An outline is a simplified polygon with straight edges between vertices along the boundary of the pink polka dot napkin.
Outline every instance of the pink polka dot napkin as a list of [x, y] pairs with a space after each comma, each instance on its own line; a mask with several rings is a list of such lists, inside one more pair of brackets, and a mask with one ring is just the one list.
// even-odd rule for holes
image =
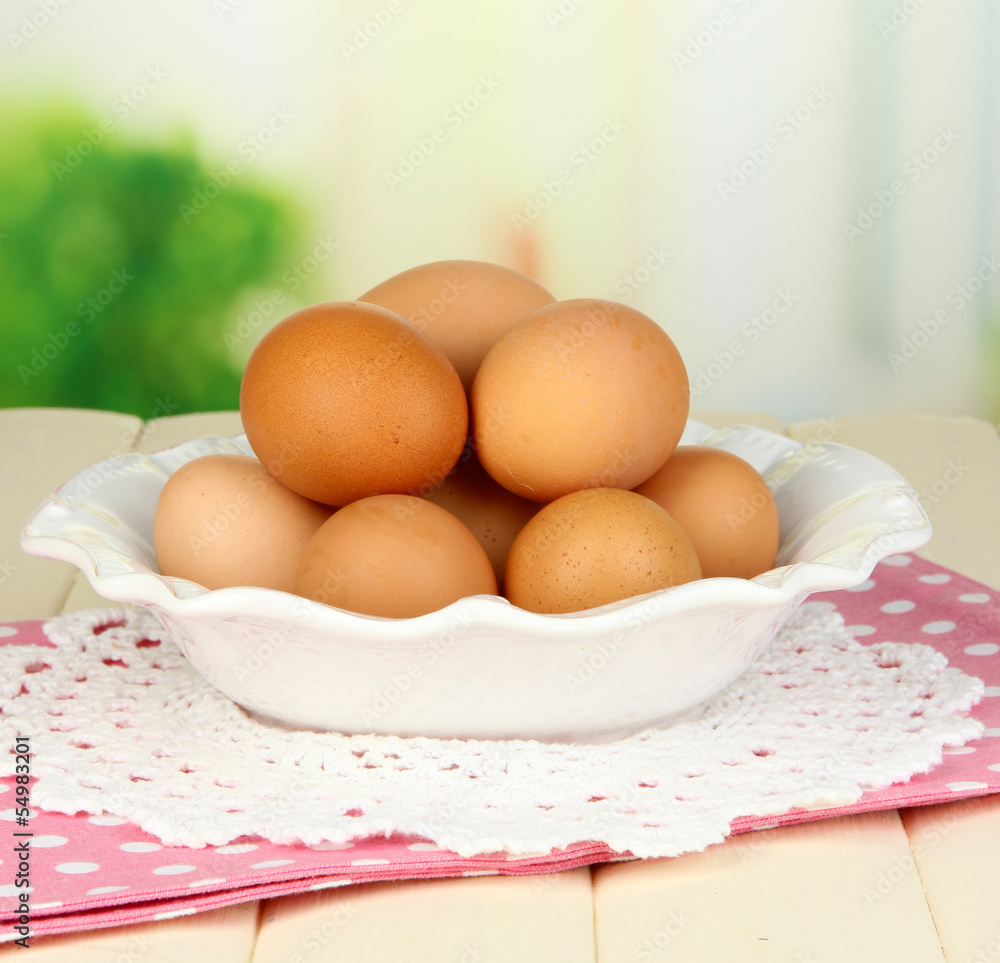
[[[398, 835], [316, 846], [279, 846], [257, 837], [199, 850], [165, 846], [137, 827], [116, 816], [66, 815], [33, 810], [26, 827], [18, 827], [15, 779], [0, 779], [0, 829], [9, 841], [0, 855], [0, 942], [17, 939], [18, 898], [16, 842], [30, 837], [31, 932], [34, 936], [170, 918], [262, 898], [380, 880], [470, 875], [541, 873], [624, 858], [601, 844], [581, 842], [558, 852], [517, 857], [497, 852], [465, 860], [420, 838]], [[957, 668], [984, 681], [985, 697], [971, 714], [985, 725], [984, 738], [958, 749], [946, 749], [942, 763], [929, 773], [880, 791], [866, 792], [855, 805], [829, 810], [793, 811], [779, 817], [737, 819], [731, 824], [733, 833], [850, 813], [928, 804], [1000, 791], [1000, 594], [959, 574], [913, 556], [903, 555], [885, 559], [866, 582], [851, 590], [813, 595], [809, 600], [837, 609], [860, 642], [918, 642], [934, 646]], [[40, 620], [0, 624], [0, 644], [48, 645]], [[31, 832], [32, 836], [15, 838], [15, 832]]]

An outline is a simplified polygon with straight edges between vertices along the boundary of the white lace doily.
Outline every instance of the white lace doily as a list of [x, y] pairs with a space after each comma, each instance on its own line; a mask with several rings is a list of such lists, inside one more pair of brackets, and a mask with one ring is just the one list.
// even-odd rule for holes
[[[503, 850], [522, 855], [591, 840], [645, 858], [699, 850], [726, 837], [733, 818], [852, 804], [865, 788], [884, 788], [940, 763], [942, 746], [959, 746], [983, 733], [981, 724], [963, 715], [983, 696], [983, 683], [950, 667], [932, 647], [891, 643], [863, 647], [847, 632], [839, 615], [821, 604], [807, 603], [797, 611], [756, 666], [711, 702], [702, 718], [661, 731], [651, 730], [610, 744], [578, 746], [521, 741], [491, 742], [277, 731], [252, 719], [198, 676], [151, 615], [109, 610], [76, 613], [48, 621], [44, 631], [58, 647], [0, 646], [0, 729], [8, 746], [17, 732], [32, 734], [35, 807], [65, 813], [110, 813], [126, 818], [170, 845], [221, 845], [248, 834], [280, 843], [316, 844], [398, 832], [420, 835], [463, 856]], [[115, 619], [123, 624], [93, 632]]]

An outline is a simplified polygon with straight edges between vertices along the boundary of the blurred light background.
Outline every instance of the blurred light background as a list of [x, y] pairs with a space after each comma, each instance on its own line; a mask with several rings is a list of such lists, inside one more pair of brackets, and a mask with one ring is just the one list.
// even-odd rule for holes
[[0, 404], [109, 407], [149, 417], [169, 411], [235, 407], [242, 364], [265, 328], [304, 303], [357, 296], [388, 276], [426, 261], [457, 257], [494, 261], [531, 273], [558, 298], [597, 296], [626, 301], [657, 320], [677, 342], [691, 374], [695, 407], [768, 411], [788, 421], [815, 416], [910, 410], [998, 418], [1000, 394], [1000, 153], [1000, 12], [993, 0], [721, 0], [674, 3], [544, 0], [475, 5], [454, 0], [183, 0], [150, 6], [115, 0], [7, 0], [0, 15], [0, 356]]

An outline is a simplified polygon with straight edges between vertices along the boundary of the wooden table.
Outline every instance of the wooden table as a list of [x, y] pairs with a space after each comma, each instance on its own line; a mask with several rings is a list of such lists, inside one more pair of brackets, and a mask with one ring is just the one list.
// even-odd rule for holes
[[[30, 963], [176, 961], [321, 963], [325, 961], [435, 963], [565, 963], [637, 961], [739, 961], [924, 963], [934, 961], [1000, 960], [1000, 795], [943, 805], [833, 819], [734, 837], [704, 852], [676, 858], [624, 863], [532, 877], [486, 877], [363, 885], [265, 901], [152, 924], [32, 940]], [[179, 416], [149, 421], [109, 412], [25, 409], [0, 411], [0, 620], [41, 617], [105, 604], [71, 566], [23, 555], [17, 537], [30, 512], [52, 489], [79, 470], [119, 452], [157, 450], [200, 435], [239, 433], [237, 412]], [[790, 424], [783, 430], [795, 440], [832, 440], [870, 451], [896, 467], [925, 497], [936, 534], [922, 555], [1000, 589], [1000, 441], [993, 425], [973, 419], [920, 416], [872, 416]], [[769, 416], [727, 412], [695, 412], [695, 418], [714, 424], [755, 423], [781, 432], [781, 424]], [[331, 938], [323, 937], [323, 925], [338, 913], [342, 924]], [[895, 866], [894, 884], [875, 900], [879, 882]], [[20, 948], [8, 944], [0, 958], [19, 958]]]

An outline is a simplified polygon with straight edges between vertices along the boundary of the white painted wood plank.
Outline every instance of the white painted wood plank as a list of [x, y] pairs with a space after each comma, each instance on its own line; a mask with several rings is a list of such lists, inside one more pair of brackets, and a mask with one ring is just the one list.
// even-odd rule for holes
[[74, 474], [103, 459], [133, 449], [142, 421], [132, 416], [100, 411], [56, 409], [0, 409], [0, 491], [4, 500], [0, 520], [0, 619], [40, 618], [55, 614], [59, 609], [69, 589], [76, 570], [67, 564], [28, 556], [20, 548], [19, 535], [29, 516], [43, 499]]
[[460, 878], [351, 886], [265, 902], [253, 963], [389, 963], [492, 963], [591, 963], [595, 959], [590, 876], [585, 868], [541, 876]]
[[[935, 531], [932, 540], [919, 554], [1000, 589], [1000, 448], [995, 427], [978, 419], [907, 415], [889, 415], [833, 419], [829, 421], [830, 440], [868, 451], [895, 467], [920, 494]], [[802, 442], [822, 430], [819, 422], [803, 422], [789, 426], [787, 434]]]
[[[199, 413], [166, 417], [146, 422], [135, 446], [136, 451], [151, 453], [203, 436], [212, 435], [227, 437], [243, 433], [238, 411]], [[66, 612], [105, 607], [111, 604], [96, 592], [82, 573], [76, 572], [61, 611]]]
[[941, 805], [904, 810], [902, 815], [915, 857], [916, 863], [949, 963], [1000, 960], [1000, 794]]
[[[909, 480], [922, 495], [936, 532], [922, 555], [1000, 589], [1000, 441], [993, 426], [975, 419], [900, 415], [844, 419], [836, 440], [871, 452], [889, 462]], [[901, 813], [924, 889], [949, 963], [964, 963], [968, 960], [1000, 960], [1000, 797], [994, 797], [906, 810]], [[809, 433], [810, 425], [795, 425], [789, 434]], [[984, 743], [979, 743], [976, 752], [990, 751]], [[887, 866], [884, 874], [900, 872]]]
[[151, 924], [141, 924], [56, 936], [30, 938], [28, 955], [21, 956], [24, 948], [5, 943], [0, 950], [0, 961], [29, 960], [33, 963], [160, 963], [192, 963], [197, 960], [215, 963], [247, 963], [251, 958], [259, 904], [252, 902], [200, 914], [188, 915]]
[[944, 957], [915, 872], [908, 872], [883, 900], [870, 900], [865, 893], [891, 865], [912, 859], [906, 836], [895, 811], [821, 821], [733, 837], [700, 853], [674, 858], [600, 867], [594, 870], [597, 947], [599, 963], [694, 961], [748, 961], [884, 963], [942, 963]]

